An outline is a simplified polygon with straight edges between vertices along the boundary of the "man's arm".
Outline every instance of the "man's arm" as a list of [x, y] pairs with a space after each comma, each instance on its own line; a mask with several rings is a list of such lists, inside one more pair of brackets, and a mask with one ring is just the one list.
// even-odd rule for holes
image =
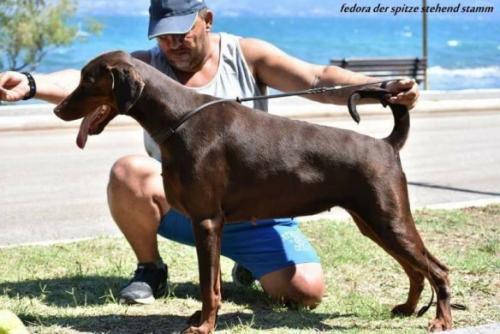
[[[68, 69], [47, 74], [32, 74], [36, 85], [36, 94], [34, 98], [57, 104], [70, 94], [78, 85], [80, 81], [80, 71], [72, 69]], [[18, 72], [8, 71], [0, 74], [0, 100], [12, 102], [22, 100], [30, 90], [28, 79], [24, 74]], [[150, 62], [149, 51], [136, 51], [131, 54], [141, 60], [148, 63]]]
[[[33, 74], [36, 86], [36, 95], [33, 97], [53, 103], [59, 103], [76, 88], [80, 80], [80, 71], [70, 69], [47, 74]], [[0, 74], [0, 100], [9, 101], [18, 101], [23, 99], [30, 90], [27, 77], [23, 74], [18, 72], [9, 71]]]
[[[255, 39], [241, 39], [240, 44], [246, 60], [257, 79], [266, 85], [285, 92], [308, 89], [315, 87], [340, 85], [353, 85], [375, 82], [379, 79], [370, 77], [334, 66], [327, 66], [311, 64], [293, 57], [287, 54], [269, 43]], [[387, 89], [393, 93], [392, 103], [404, 104], [410, 108], [414, 106], [419, 95], [418, 86], [412, 79], [400, 81], [394, 81], [387, 85]], [[347, 99], [352, 91], [342, 90], [332, 93], [305, 96], [313, 100], [324, 103], [346, 104]]]

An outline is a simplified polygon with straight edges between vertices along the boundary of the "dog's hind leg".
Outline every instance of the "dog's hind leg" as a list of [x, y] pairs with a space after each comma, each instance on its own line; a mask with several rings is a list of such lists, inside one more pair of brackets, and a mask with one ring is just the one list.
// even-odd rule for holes
[[[427, 278], [436, 292], [438, 300], [437, 304], [436, 317], [428, 326], [431, 331], [450, 329], [452, 325], [452, 321], [450, 305], [450, 290], [448, 278], [448, 269], [429, 253], [425, 247], [412, 218], [406, 194], [406, 187], [402, 189], [398, 187], [400, 191], [395, 192], [388, 187], [388, 191], [369, 199], [364, 200], [361, 209], [353, 210], [358, 214], [357, 223], [362, 233], [368, 236], [384, 249], [402, 265], [410, 280], [410, 289], [407, 302], [394, 308], [392, 312], [407, 314], [414, 311], [422, 289], [422, 277]], [[397, 193], [404, 196], [393, 196]]]
[[396, 316], [409, 316], [414, 314], [416, 308], [422, 292], [424, 288], [424, 283], [425, 277], [411, 266], [401, 260], [396, 258], [408, 276], [410, 281], [410, 286], [407, 299], [405, 303], [395, 306], [392, 310], [392, 314]]
[[[450, 303], [451, 291], [448, 278], [448, 269], [435, 258], [424, 246], [415, 228], [413, 220], [410, 215], [408, 219], [411, 223], [413, 229], [415, 229], [415, 234], [409, 233], [410, 237], [406, 236], [399, 239], [395, 246], [391, 245], [395, 252], [398, 248], [403, 251], [396, 255], [400, 260], [408, 264], [411, 268], [427, 278], [437, 294], [437, 301], [436, 316], [429, 325], [429, 331], [438, 331], [452, 329], [452, 319]], [[394, 309], [398, 312], [398, 306]], [[409, 300], [412, 298], [409, 295]], [[410, 294], [412, 293], [410, 288]]]
[[[413, 269], [414, 268], [393, 254], [389, 253], [402, 267], [408, 276], [410, 285], [407, 301], [403, 304], [398, 305], [392, 309], [392, 313], [397, 316], [410, 316], [414, 313], [424, 287], [424, 275]], [[358, 215], [350, 211], [351, 216], [356, 223], [361, 233], [369, 238], [380, 246], [385, 249], [383, 241], [382, 243], [378, 238]]]

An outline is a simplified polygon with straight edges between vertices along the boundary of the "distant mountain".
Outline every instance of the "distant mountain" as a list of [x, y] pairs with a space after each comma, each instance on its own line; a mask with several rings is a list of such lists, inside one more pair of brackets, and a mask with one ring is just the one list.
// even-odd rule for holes
[[[341, 5], [346, 4], [351, 8], [355, 5], [358, 7], [375, 7], [380, 3], [384, 6], [392, 7], [405, 5], [410, 6], [422, 6], [423, 0], [407, 0], [405, 1], [395, 0], [281, 0], [271, 1], [267, 0], [206, 0], [207, 5], [212, 9], [220, 16], [239, 16], [243, 15], [260, 16], [326, 16], [357, 15], [368, 15], [359, 13], [340, 13]], [[149, 1], [147, 0], [132, 1], [126, 0], [79, 0], [79, 14], [104, 15], [148, 15]], [[458, 14], [461, 15], [467, 15], [475, 17], [500, 17], [500, 12], [495, 6], [499, 2], [495, 0], [470, 0], [466, 1], [454, 0], [427, 0], [427, 6], [434, 6], [438, 4], [442, 6], [455, 6], [459, 4], [463, 7], [466, 6], [490, 6], [494, 8], [494, 13], [475, 14]], [[429, 15], [452, 16], [456, 13], [446, 14], [438, 14], [434, 13]], [[391, 15], [390, 10], [386, 15]], [[418, 15], [413, 13], [408, 15]]]

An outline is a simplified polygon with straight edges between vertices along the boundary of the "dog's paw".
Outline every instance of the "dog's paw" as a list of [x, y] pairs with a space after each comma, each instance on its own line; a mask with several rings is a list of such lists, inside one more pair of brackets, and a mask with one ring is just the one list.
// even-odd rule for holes
[[444, 320], [445, 319], [436, 318], [429, 323], [428, 327], [428, 331], [431, 332], [436, 332], [445, 331], [451, 329], [452, 327], [451, 323]]
[[191, 326], [185, 329], [180, 333], [182, 334], [209, 334], [214, 332], [214, 329], [207, 325], [203, 326], [197, 327], [194, 326]]
[[400, 317], [406, 317], [410, 316], [414, 314], [415, 309], [411, 307], [406, 304], [401, 304], [394, 307], [391, 312], [393, 316]]
[[201, 333], [195, 329], [197, 329], [197, 328], [193, 326], [191, 326], [186, 328], [180, 333], [182, 334], [186, 334]]

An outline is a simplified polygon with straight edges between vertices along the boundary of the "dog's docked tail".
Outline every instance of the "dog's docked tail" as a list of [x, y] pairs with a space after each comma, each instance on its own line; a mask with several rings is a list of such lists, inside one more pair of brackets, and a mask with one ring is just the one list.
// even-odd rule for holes
[[359, 124], [360, 118], [356, 108], [356, 104], [360, 99], [367, 98], [375, 99], [381, 102], [384, 107], [389, 105], [392, 111], [395, 123], [392, 131], [390, 135], [383, 139], [391, 144], [395, 150], [399, 151], [404, 145], [408, 136], [410, 125], [409, 113], [406, 106], [395, 104], [388, 104], [387, 101], [391, 94], [386, 90], [379, 88], [365, 88], [356, 91], [349, 97], [348, 104], [349, 113], [354, 120]]

